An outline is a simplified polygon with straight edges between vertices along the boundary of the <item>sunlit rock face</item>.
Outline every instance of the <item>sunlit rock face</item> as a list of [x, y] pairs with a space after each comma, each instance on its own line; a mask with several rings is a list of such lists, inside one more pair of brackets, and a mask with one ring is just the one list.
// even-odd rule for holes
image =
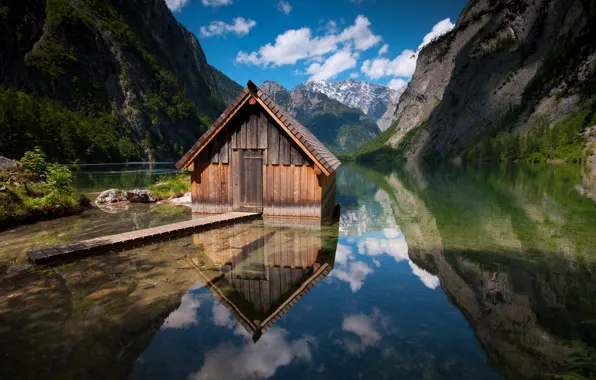
[[348, 153], [352, 152], [378, 135], [380, 131], [373, 119], [365, 114], [360, 108], [347, 105], [321, 92], [313, 90], [302, 85], [289, 90], [275, 82], [265, 81], [260, 88], [301, 123], [305, 126], [323, 143], [334, 153]]
[[584, 99], [594, 99], [594, 91], [589, 89], [595, 78], [596, 46], [592, 37], [595, 23], [592, 2], [579, 0], [534, 0], [508, 1], [478, 0], [469, 2], [460, 15], [453, 30], [423, 47], [417, 56], [416, 69], [397, 107], [396, 118], [400, 123], [387, 143], [396, 148], [410, 132], [405, 149], [409, 158], [425, 156], [455, 157], [463, 155], [487, 134], [496, 134], [514, 129], [516, 134], [524, 135], [531, 131], [542, 133], [535, 128], [543, 123], [551, 126], [583, 105]]
[[329, 98], [334, 99], [347, 106], [360, 109], [368, 116], [377, 122], [378, 127], [381, 131], [385, 131], [390, 126], [394, 119], [394, 115], [401, 95], [404, 91], [405, 87], [398, 90], [394, 90], [388, 87], [368, 82], [358, 81], [351, 79], [335, 82], [323, 81], [310, 81], [297, 87], [303, 88], [311, 92], [319, 92], [328, 96]]

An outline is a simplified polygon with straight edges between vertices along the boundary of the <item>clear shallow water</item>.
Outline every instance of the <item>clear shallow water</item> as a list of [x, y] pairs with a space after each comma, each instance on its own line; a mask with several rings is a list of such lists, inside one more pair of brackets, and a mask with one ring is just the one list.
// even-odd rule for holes
[[[364, 168], [343, 166], [338, 173], [338, 202], [342, 207], [338, 224], [320, 229], [285, 221], [255, 221], [127, 251], [95, 256], [53, 268], [24, 268], [25, 250], [111, 231], [118, 232], [191, 218], [190, 213], [180, 209], [137, 209], [109, 215], [97, 210], [79, 216], [21, 227], [0, 234], [0, 374], [0, 378], [130, 378], [134, 379], [333, 378], [481, 379], [516, 378], [541, 378], [565, 370], [564, 359], [572, 352], [596, 347], [596, 211], [594, 177], [576, 167], [466, 167], [421, 168], [383, 173]], [[258, 330], [269, 319], [273, 322]]]
[[85, 193], [93, 193], [112, 188], [127, 189], [144, 188], [154, 183], [159, 176], [177, 171], [174, 162], [164, 162], [150, 163], [139, 162], [135, 163], [111, 164], [89, 164], [79, 165], [75, 167], [73, 185]]

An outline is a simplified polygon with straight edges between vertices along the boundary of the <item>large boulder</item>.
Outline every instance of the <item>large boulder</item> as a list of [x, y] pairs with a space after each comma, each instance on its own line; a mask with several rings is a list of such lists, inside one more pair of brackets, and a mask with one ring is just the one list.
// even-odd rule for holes
[[127, 197], [124, 191], [116, 189], [112, 189], [104, 191], [96, 198], [95, 203], [99, 205], [114, 203], [123, 202], [127, 201]]
[[0, 156], [0, 169], [15, 167], [17, 167], [21, 166], [21, 163], [18, 161], [13, 160], [2, 156]]
[[144, 190], [136, 189], [134, 190], [129, 190], [125, 191], [125, 195], [127, 200], [134, 203], [153, 203], [157, 201], [155, 196], [150, 190]]

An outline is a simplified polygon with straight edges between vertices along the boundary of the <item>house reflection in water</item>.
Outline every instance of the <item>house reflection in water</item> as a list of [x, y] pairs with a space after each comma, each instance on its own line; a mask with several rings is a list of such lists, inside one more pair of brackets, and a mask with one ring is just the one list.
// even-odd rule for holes
[[203, 253], [188, 259], [200, 274], [204, 285], [229, 311], [250, 334], [255, 342], [259, 339], [261, 335], [294, 306], [302, 297], [331, 272], [334, 262], [338, 236], [338, 223], [331, 226], [321, 226], [320, 221], [292, 219], [266, 219], [244, 224], [236, 224], [225, 228], [194, 234], [194, 243]]

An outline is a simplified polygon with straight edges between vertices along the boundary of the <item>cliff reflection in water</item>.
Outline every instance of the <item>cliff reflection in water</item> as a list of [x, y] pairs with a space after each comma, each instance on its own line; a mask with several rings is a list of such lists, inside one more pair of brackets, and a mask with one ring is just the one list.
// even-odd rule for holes
[[586, 178], [589, 174], [575, 167], [528, 167], [447, 167], [430, 169], [420, 168], [389, 173], [380, 173], [357, 167], [352, 168], [353, 173], [376, 185], [375, 201], [389, 211], [406, 238], [409, 258], [416, 266], [437, 277], [441, 287], [452, 303], [462, 311], [486, 353], [491, 366], [508, 377], [530, 378], [564, 370], [564, 360], [573, 352], [596, 347], [596, 204], [583, 194], [593, 194], [595, 189], [585, 189], [586, 184], [595, 183]]

